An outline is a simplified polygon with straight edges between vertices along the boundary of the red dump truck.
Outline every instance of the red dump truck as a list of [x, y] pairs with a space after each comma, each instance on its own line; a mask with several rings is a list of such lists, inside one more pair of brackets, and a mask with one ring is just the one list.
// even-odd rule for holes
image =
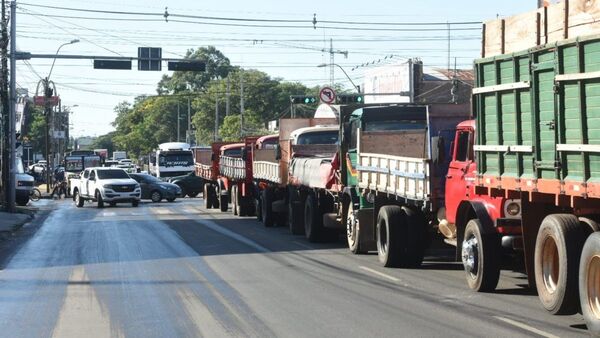
[[[282, 224], [289, 223], [291, 232], [295, 234], [304, 234], [304, 225], [300, 219], [293, 219], [291, 209], [294, 204], [287, 203], [290, 199], [290, 190], [288, 185], [289, 167], [294, 158], [301, 155], [306, 157], [307, 153], [302, 154], [297, 151], [299, 146], [311, 146], [332, 134], [337, 134], [337, 130], [331, 131], [323, 126], [337, 125], [337, 118], [297, 118], [293, 119], [279, 119], [279, 132], [277, 136], [278, 143], [275, 147], [266, 144], [258, 145], [253, 148], [253, 168], [255, 192], [257, 199], [257, 216], [265, 226], [272, 226], [277, 223]], [[270, 144], [274, 139], [275, 135], [271, 135], [268, 139]], [[268, 141], [265, 138], [262, 142]]]
[[226, 145], [233, 143], [231, 142], [214, 142], [208, 147], [200, 147], [194, 148], [195, 167], [196, 175], [204, 179], [203, 197], [206, 209], [215, 208], [220, 208], [226, 211], [228, 207], [227, 195], [220, 195], [219, 179], [219, 175], [221, 148]]

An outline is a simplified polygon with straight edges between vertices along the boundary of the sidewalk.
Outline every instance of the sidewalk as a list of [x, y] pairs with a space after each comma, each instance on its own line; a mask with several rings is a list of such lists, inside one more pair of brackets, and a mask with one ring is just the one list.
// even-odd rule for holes
[[0, 211], [0, 232], [11, 232], [16, 230], [26, 223], [33, 219], [33, 215], [28, 214], [24, 213], [13, 213], [15, 214]]

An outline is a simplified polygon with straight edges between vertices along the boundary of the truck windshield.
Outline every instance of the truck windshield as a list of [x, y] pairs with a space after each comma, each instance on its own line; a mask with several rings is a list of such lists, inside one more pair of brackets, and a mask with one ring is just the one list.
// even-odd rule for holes
[[127, 173], [123, 170], [98, 170], [97, 173], [99, 179], [128, 179], [130, 178]]
[[364, 131], [388, 131], [403, 130], [422, 129], [426, 129], [425, 121], [415, 120], [379, 120], [375, 121], [364, 121]]
[[25, 173], [24, 167], [23, 164], [21, 157], [16, 157], [16, 173], [19, 174]]
[[331, 130], [329, 131], [322, 131], [306, 133], [300, 135], [297, 140], [297, 144], [336, 144], [338, 140], [338, 130]]
[[194, 164], [193, 160], [193, 156], [191, 151], [177, 151], [175, 152], [167, 152], [159, 154], [159, 166], [169, 167], [178, 166], [191, 166]]
[[78, 172], [83, 170], [83, 163], [82, 158], [81, 156], [77, 156], [71, 157], [72, 156], [69, 156], [65, 157], [65, 170], [69, 172]]
[[236, 157], [240, 158], [242, 149], [240, 148], [231, 148], [233, 149], [228, 149], [224, 150], [223, 155], [224, 156], [232, 157]]

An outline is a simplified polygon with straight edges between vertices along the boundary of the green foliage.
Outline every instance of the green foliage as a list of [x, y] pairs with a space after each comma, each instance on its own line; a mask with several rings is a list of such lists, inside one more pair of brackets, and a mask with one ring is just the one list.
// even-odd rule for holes
[[[181, 141], [185, 140], [185, 132], [187, 128], [187, 101], [191, 99], [192, 126], [196, 131], [196, 142], [201, 145], [209, 145], [214, 139], [216, 109], [218, 109], [218, 126], [220, 139], [234, 141], [241, 139], [239, 117], [241, 109], [240, 97], [242, 80], [244, 84], [244, 135], [263, 135], [269, 133], [264, 129], [268, 121], [290, 116], [290, 95], [318, 94], [318, 88], [309, 88], [299, 83], [282, 82], [280, 78], [272, 78], [266, 73], [255, 70], [243, 70], [230, 64], [228, 59], [219, 51], [212, 47], [203, 47], [196, 50], [188, 50], [187, 58], [200, 59], [207, 61], [207, 71], [202, 73], [186, 72], [175, 72], [172, 77], [165, 76], [158, 84], [157, 92], [181, 95], [150, 97], [138, 97], [133, 104], [122, 102], [115, 109], [117, 116], [113, 124], [116, 129], [112, 138], [114, 149], [124, 150], [133, 156], [146, 155], [161, 143], [175, 141], [177, 137], [177, 105], [179, 104], [181, 114]], [[313, 116], [316, 106], [296, 105], [297, 116]], [[229, 115], [226, 114], [227, 82], [229, 82]]]
[[116, 135], [116, 131], [112, 131], [107, 134], [99, 136], [94, 142], [91, 147], [94, 149], [107, 149], [109, 154], [112, 154], [115, 149], [113, 139]]
[[25, 142], [29, 142], [31, 144], [33, 153], [45, 153], [45, 146], [46, 124], [45, 117], [40, 109], [31, 105], [28, 105], [28, 111], [25, 128], [24, 127], [22, 138]]

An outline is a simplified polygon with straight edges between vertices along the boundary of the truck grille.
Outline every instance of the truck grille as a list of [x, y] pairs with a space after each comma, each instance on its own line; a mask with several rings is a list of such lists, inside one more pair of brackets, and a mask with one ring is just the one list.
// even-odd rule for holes
[[135, 188], [135, 186], [133, 185], [113, 185], [112, 187], [115, 192], [133, 192]]

